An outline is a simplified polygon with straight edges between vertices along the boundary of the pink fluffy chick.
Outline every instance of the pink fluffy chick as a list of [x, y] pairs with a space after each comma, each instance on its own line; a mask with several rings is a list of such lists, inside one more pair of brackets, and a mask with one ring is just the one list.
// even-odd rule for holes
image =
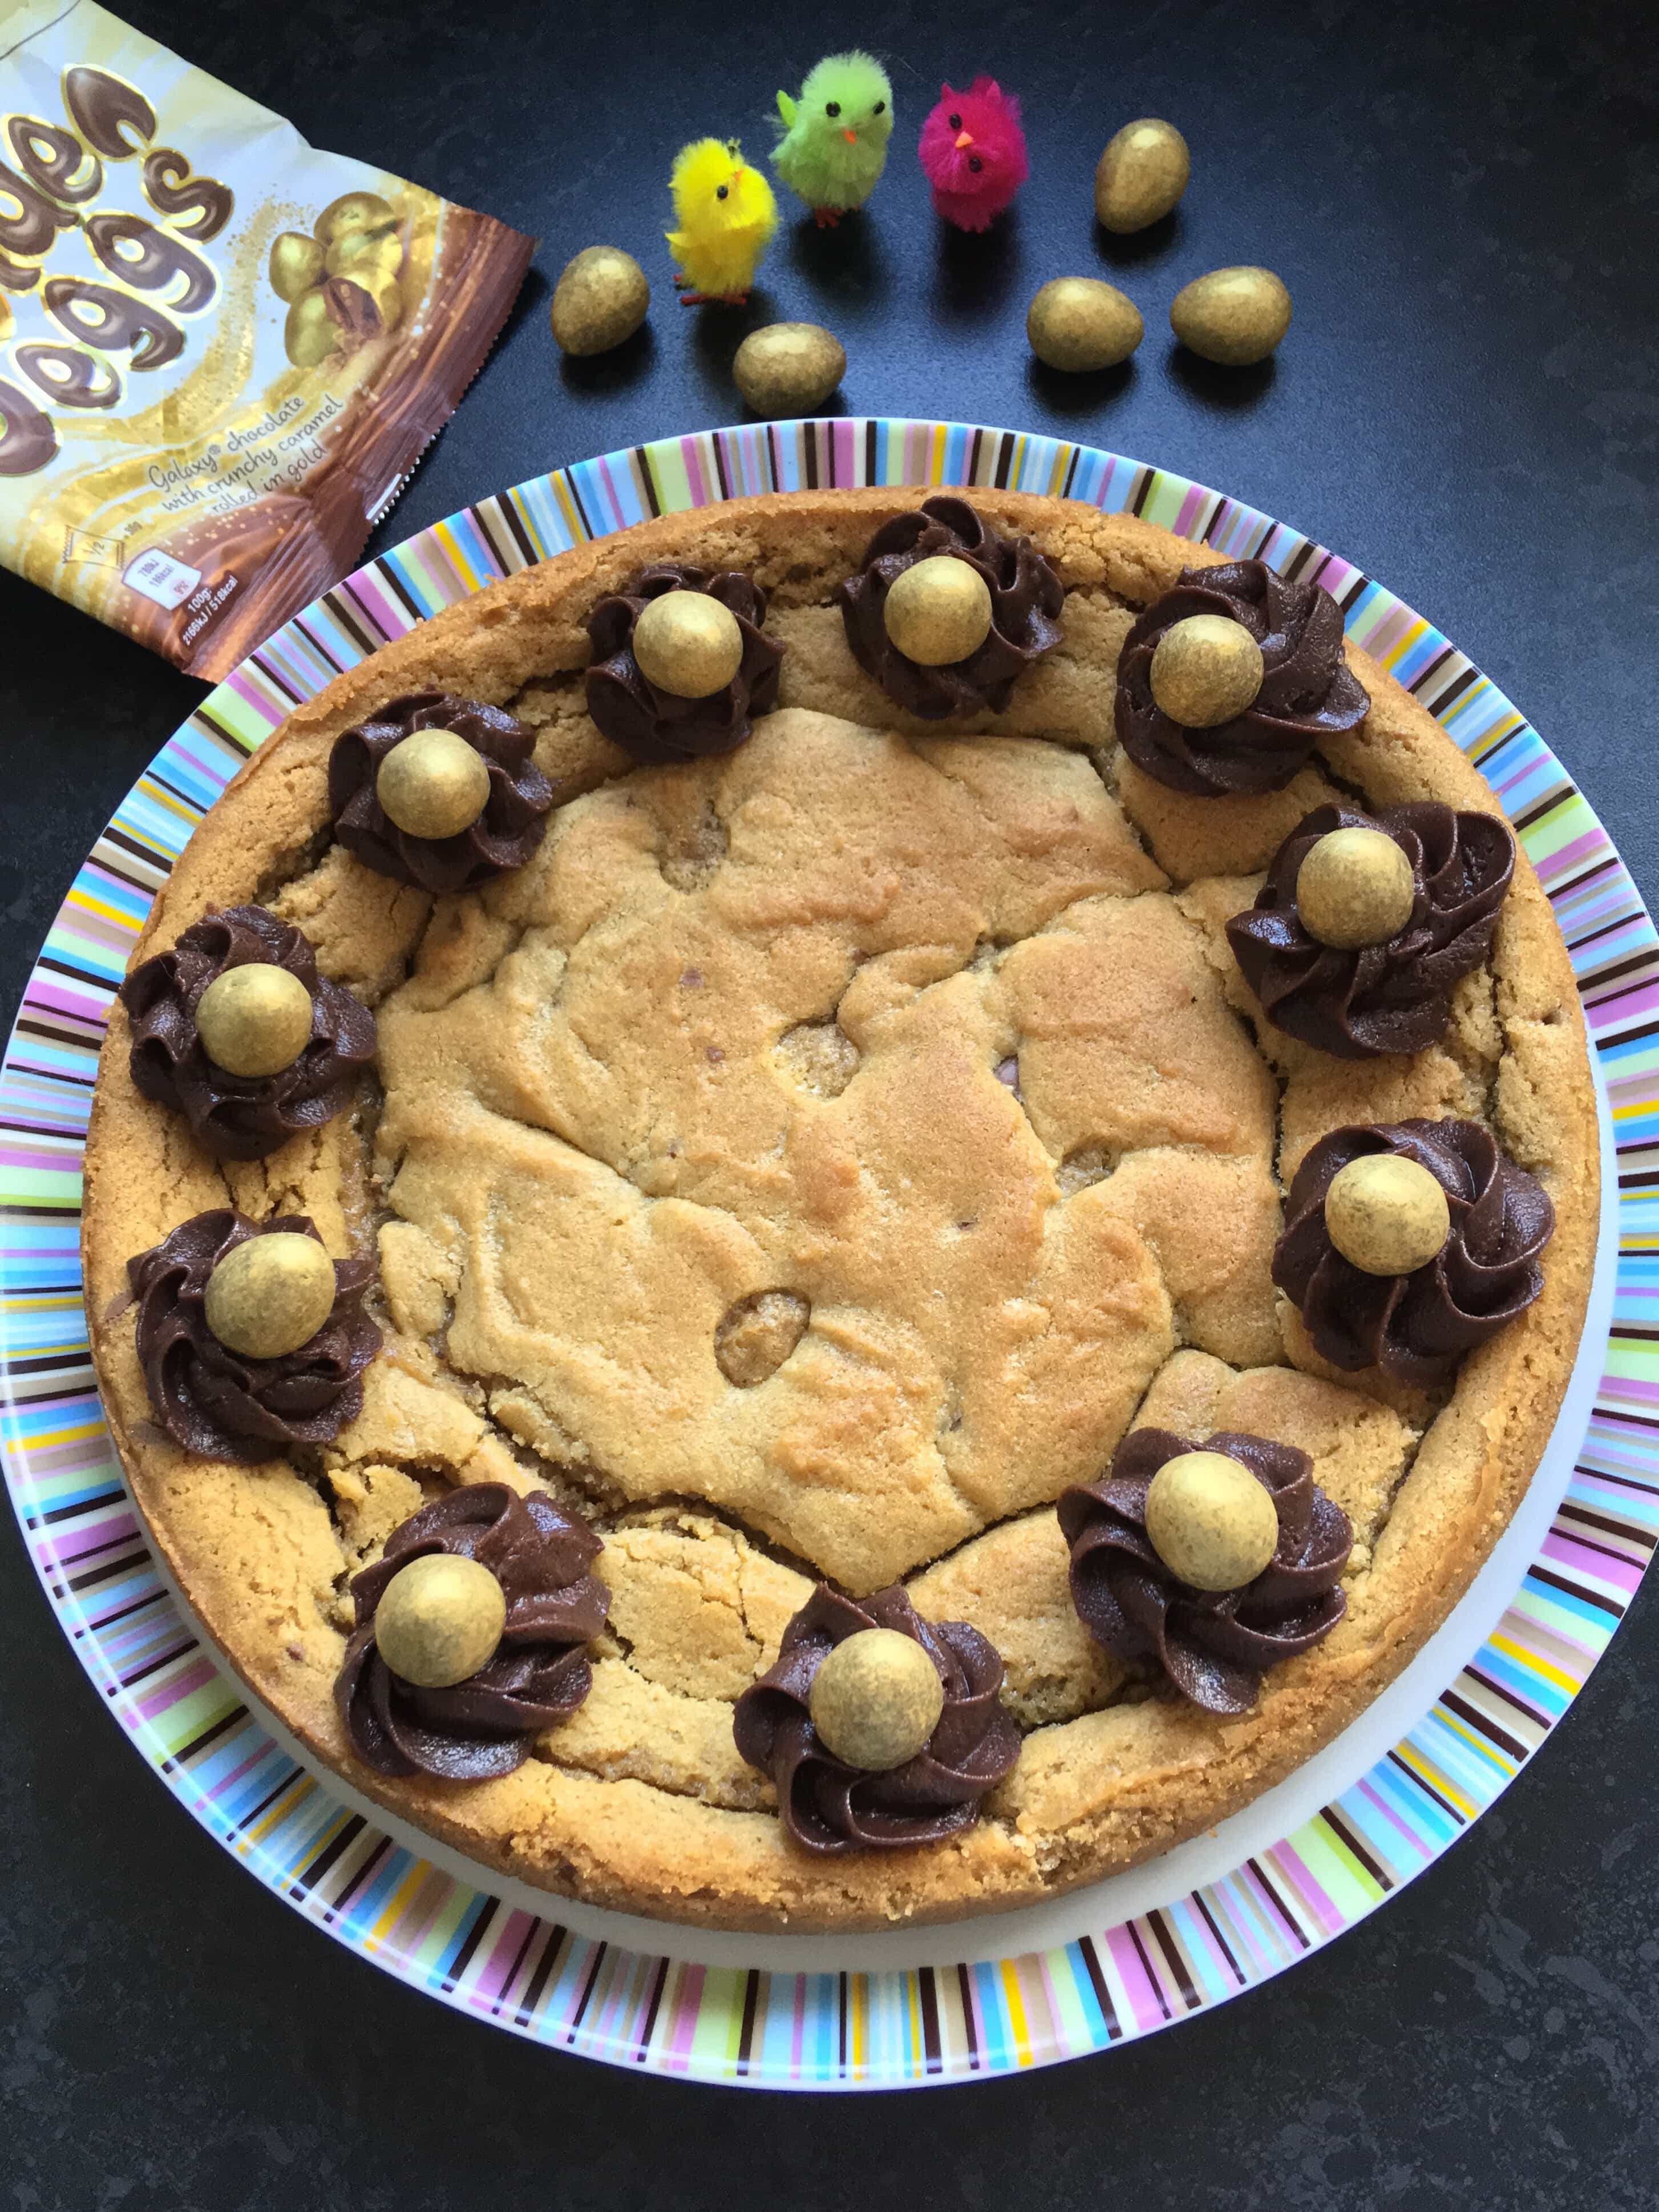
[[923, 122], [917, 156], [931, 185], [933, 205], [940, 216], [964, 231], [982, 232], [1012, 202], [1030, 173], [1025, 141], [1020, 125], [1018, 100], [1003, 93], [994, 79], [981, 75], [963, 92], [944, 85], [939, 100]]

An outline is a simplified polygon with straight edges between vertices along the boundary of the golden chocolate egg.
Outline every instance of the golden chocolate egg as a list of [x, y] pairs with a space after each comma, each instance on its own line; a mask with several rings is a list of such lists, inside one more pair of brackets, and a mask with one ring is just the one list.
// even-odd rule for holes
[[227, 1348], [248, 1358], [273, 1359], [300, 1350], [325, 1325], [333, 1308], [336, 1286], [333, 1264], [320, 1242], [299, 1232], [275, 1231], [247, 1238], [215, 1267], [205, 1287], [204, 1310], [208, 1328]]
[[1263, 1571], [1274, 1554], [1279, 1540], [1279, 1518], [1271, 1492], [1248, 1468], [1223, 1453], [1200, 1449], [1176, 1455], [1157, 1470], [1147, 1490], [1145, 1511], [1146, 1534], [1160, 1559], [1177, 1579], [1199, 1590], [1216, 1592], [1242, 1589]]
[[306, 369], [320, 366], [339, 349], [343, 334], [341, 327], [330, 314], [321, 289], [304, 292], [290, 305], [285, 324], [284, 342], [289, 359], [296, 367]]
[[1097, 164], [1094, 190], [1096, 215], [1103, 228], [1119, 235], [1139, 232], [1167, 215], [1176, 206], [1188, 184], [1190, 170], [1189, 151], [1183, 136], [1171, 124], [1157, 118], [1141, 118], [1125, 125], [1110, 139]]
[[1206, 360], [1225, 366], [1248, 366], [1266, 359], [1282, 340], [1291, 321], [1291, 298], [1280, 279], [1271, 270], [1254, 264], [1217, 269], [1193, 281], [1178, 292], [1170, 309], [1171, 327], [1182, 343]]
[[949, 555], [927, 556], [900, 574], [887, 593], [884, 608], [884, 622], [890, 641], [902, 655], [922, 666], [942, 666], [965, 660], [982, 646], [993, 626], [991, 594], [981, 574], [967, 562]]
[[671, 591], [648, 602], [636, 620], [631, 646], [639, 669], [651, 684], [672, 696], [691, 699], [710, 696], [724, 690], [738, 673], [744, 647], [743, 634], [735, 616], [723, 604], [703, 592], [688, 589]]
[[839, 340], [824, 326], [808, 322], [787, 322], [766, 325], [750, 333], [738, 348], [732, 373], [743, 400], [757, 413], [774, 420], [809, 415], [828, 399], [840, 384], [846, 369], [846, 354]]
[[1407, 1274], [1431, 1261], [1444, 1246], [1451, 1226], [1445, 1188], [1429, 1170], [1410, 1158], [1391, 1153], [1359, 1156], [1340, 1170], [1326, 1190], [1324, 1223], [1334, 1249], [1364, 1273], [1379, 1275]]
[[393, 746], [382, 760], [376, 776], [376, 795], [389, 820], [406, 834], [427, 839], [443, 839], [460, 834], [480, 818], [489, 797], [488, 765], [477, 750], [455, 732], [441, 727], [418, 730]]
[[644, 322], [650, 302], [650, 285], [640, 264], [627, 252], [610, 246], [593, 246], [581, 251], [566, 264], [555, 289], [550, 308], [550, 325], [556, 341], [568, 356], [587, 356], [610, 350], [631, 337]]
[[201, 1042], [210, 1060], [230, 1074], [247, 1078], [269, 1077], [292, 1065], [305, 1048], [312, 1034], [313, 1006], [311, 994], [299, 977], [273, 963], [249, 963], [224, 970], [205, 988], [194, 1012]]
[[1053, 279], [1036, 291], [1027, 312], [1026, 331], [1033, 353], [1048, 366], [1068, 373], [1087, 373], [1115, 365], [1128, 358], [1140, 343], [1145, 326], [1139, 311], [1122, 292], [1100, 280], [1079, 276]]
[[337, 198], [319, 216], [313, 226], [315, 236], [326, 246], [331, 246], [349, 231], [378, 232], [392, 228], [398, 220], [395, 210], [380, 196], [367, 191], [352, 191]]
[[294, 232], [283, 232], [273, 241], [269, 259], [269, 280], [278, 298], [291, 304], [321, 283], [326, 272], [325, 247], [314, 238]]
[[382, 1589], [374, 1614], [374, 1634], [379, 1654], [392, 1674], [419, 1688], [449, 1687], [469, 1679], [487, 1664], [497, 1650], [506, 1619], [506, 1598], [499, 1579], [480, 1561], [461, 1555], [437, 1553], [416, 1557], [400, 1568]]
[[369, 274], [397, 276], [404, 258], [404, 241], [396, 231], [379, 232], [356, 229], [344, 231], [326, 249], [324, 265], [328, 276], [352, 277], [362, 283]]
[[383, 334], [397, 328], [402, 319], [404, 303], [398, 278], [370, 263], [354, 269], [340, 283], [362, 295], [354, 305], [356, 313], [372, 310], [374, 334]]
[[1164, 713], [1183, 727], [1198, 729], [1218, 726], [1246, 710], [1259, 695], [1263, 676], [1263, 661], [1260, 647], [1245, 626], [1226, 617], [1200, 614], [1174, 623], [1160, 637], [1151, 662], [1149, 681], [1154, 702]]
[[1316, 840], [1299, 865], [1295, 888], [1295, 906], [1304, 930], [1321, 943], [1337, 949], [1353, 949], [1381, 944], [1394, 937], [1409, 921], [1416, 896], [1411, 865], [1402, 848], [1385, 832], [1371, 827], [1356, 825], [1340, 829]]
[[918, 1641], [896, 1631], [874, 1627], [855, 1632], [830, 1651], [820, 1664], [810, 1686], [809, 1708], [813, 1725], [828, 1749], [845, 1764], [871, 1771], [891, 1770], [906, 1763], [927, 1747], [944, 1708], [944, 1684], [933, 1662]]

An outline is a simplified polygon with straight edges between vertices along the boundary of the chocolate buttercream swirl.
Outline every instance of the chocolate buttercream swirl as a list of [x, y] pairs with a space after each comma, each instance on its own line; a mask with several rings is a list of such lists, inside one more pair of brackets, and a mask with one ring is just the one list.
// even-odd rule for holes
[[[1014, 681], [1024, 669], [1060, 641], [1064, 591], [1056, 573], [1028, 538], [1003, 537], [964, 500], [940, 495], [883, 526], [869, 541], [860, 573], [843, 580], [836, 592], [849, 647], [860, 665], [897, 705], [922, 719], [935, 720], [1006, 709]], [[922, 666], [900, 653], [887, 633], [884, 610], [888, 593], [898, 576], [923, 559], [942, 554], [965, 559], [981, 575], [989, 589], [993, 612], [992, 630], [976, 651], [963, 661], [941, 666]]]
[[[1283, 788], [1306, 762], [1321, 739], [1353, 729], [1369, 711], [1369, 696], [1344, 662], [1342, 614], [1329, 593], [1313, 581], [1290, 582], [1255, 559], [1184, 571], [1175, 588], [1142, 611], [1129, 632], [1120, 657], [1115, 704], [1115, 732], [1131, 759], [1147, 775], [1174, 790], [1210, 798]], [[1164, 632], [1178, 622], [1200, 614], [1229, 617], [1247, 629], [1262, 650], [1264, 673], [1260, 693], [1245, 713], [1212, 728], [1188, 729], [1161, 711], [1152, 696], [1150, 678], [1152, 656]]]
[[[171, 950], [143, 962], [122, 984], [119, 994], [131, 1024], [131, 1076], [140, 1093], [184, 1115], [198, 1142], [215, 1158], [243, 1160], [263, 1158], [297, 1133], [320, 1127], [350, 1104], [359, 1073], [373, 1065], [376, 1046], [374, 1017], [347, 989], [319, 975], [312, 945], [301, 932], [259, 906], [220, 909], [185, 930]], [[279, 967], [301, 981], [313, 1001], [312, 1035], [295, 1061], [270, 1077], [239, 1077], [222, 1068], [208, 1057], [197, 1027], [196, 1011], [204, 992], [227, 969], [252, 963]]]
[[[556, 791], [532, 759], [533, 735], [502, 709], [447, 693], [430, 691], [398, 697], [335, 741], [329, 763], [329, 799], [336, 835], [346, 848], [377, 872], [437, 894], [470, 890], [529, 860], [542, 841]], [[389, 820], [377, 799], [376, 779], [381, 763], [393, 747], [416, 731], [433, 727], [452, 730], [480, 753], [489, 770], [489, 793], [482, 815], [468, 829], [449, 838], [428, 839], [406, 833]]]
[[[935, 1842], [973, 1825], [985, 1795], [1010, 1774], [1019, 1754], [1018, 1730], [998, 1698], [1004, 1672], [1001, 1658], [984, 1637], [964, 1622], [923, 1620], [898, 1585], [854, 1603], [820, 1583], [783, 1632], [777, 1662], [737, 1698], [732, 1732], [739, 1755], [774, 1779], [785, 1830], [796, 1844], [823, 1856]], [[876, 1627], [892, 1629], [921, 1644], [945, 1686], [943, 1712], [927, 1744], [914, 1759], [890, 1771], [872, 1772], [844, 1764], [820, 1741], [811, 1718], [809, 1702], [812, 1680], [828, 1651], [857, 1632]]]
[[[1382, 809], [1374, 817], [1340, 803], [1323, 805], [1309, 813], [1280, 846], [1252, 909], [1229, 921], [1226, 933], [1240, 969], [1274, 1026], [1328, 1054], [1346, 1059], [1419, 1052], [1442, 1037], [1449, 1018], [1450, 988], [1482, 963], [1490, 951], [1498, 911], [1512, 878], [1516, 842], [1504, 823], [1492, 816], [1427, 801]], [[1341, 828], [1372, 827], [1392, 837], [1410, 860], [1415, 894], [1411, 916], [1398, 933], [1382, 943], [1349, 951], [1328, 946], [1310, 935], [1299, 919], [1295, 890], [1301, 865], [1317, 840]]]
[[375, 1272], [366, 1259], [334, 1262], [336, 1299], [327, 1322], [303, 1346], [276, 1359], [249, 1358], [222, 1345], [208, 1326], [204, 1302], [208, 1281], [218, 1262], [250, 1237], [276, 1232], [304, 1234], [321, 1241], [308, 1216], [281, 1217], [257, 1223], [227, 1207], [202, 1212], [180, 1224], [159, 1243], [128, 1261], [129, 1280], [138, 1305], [136, 1347], [152, 1406], [166, 1433], [184, 1449], [200, 1455], [252, 1464], [281, 1457], [294, 1446], [330, 1443], [362, 1408], [362, 1372], [379, 1350], [381, 1332], [362, 1310], [362, 1297]]
[[[480, 1781], [509, 1774], [527, 1759], [534, 1737], [573, 1713], [592, 1688], [592, 1669], [585, 1646], [605, 1626], [611, 1593], [589, 1571], [603, 1545], [583, 1521], [538, 1493], [522, 1498], [503, 1483], [464, 1485], [416, 1511], [388, 1537], [381, 1559], [351, 1580], [356, 1620], [336, 1684], [336, 1704], [356, 1752], [378, 1771], [398, 1778], [422, 1773], [451, 1783]], [[377, 1650], [374, 1626], [375, 1609], [390, 1581], [410, 1559], [441, 1553], [476, 1559], [495, 1576], [506, 1599], [506, 1623], [495, 1653], [477, 1673], [452, 1686], [422, 1688], [392, 1673]]]
[[[1076, 1611], [1090, 1637], [1127, 1663], [1152, 1662], [1174, 1690], [1209, 1713], [1234, 1717], [1254, 1706], [1267, 1668], [1313, 1647], [1331, 1632], [1346, 1609], [1340, 1577], [1352, 1546], [1349, 1516], [1313, 1482], [1311, 1459], [1296, 1448], [1243, 1433], [1220, 1431], [1198, 1444], [1162, 1429], [1133, 1431], [1120, 1443], [1107, 1474], [1093, 1483], [1067, 1489], [1058, 1502], [1058, 1519], [1071, 1551], [1070, 1583]], [[1237, 1590], [1200, 1591], [1175, 1577], [1146, 1533], [1146, 1500], [1152, 1478], [1166, 1461], [1195, 1449], [1218, 1452], [1242, 1463], [1271, 1492], [1279, 1521], [1279, 1543], [1271, 1561], [1254, 1580]]]
[[[753, 717], [770, 712], [777, 702], [782, 645], [763, 633], [768, 597], [748, 575], [734, 571], [711, 572], [691, 565], [664, 562], [641, 568], [621, 592], [599, 599], [587, 619], [592, 659], [585, 683], [588, 713], [603, 734], [643, 763], [675, 763], [731, 750], [749, 737]], [[679, 589], [702, 592], [727, 608], [736, 619], [744, 641], [738, 672], [722, 690], [702, 698], [685, 698], [661, 690], [645, 677], [631, 651], [635, 625], [648, 602]]]
[[[1293, 1179], [1286, 1206], [1286, 1224], [1273, 1253], [1272, 1278], [1298, 1307], [1316, 1351], [1334, 1365], [1350, 1372], [1373, 1366], [1407, 1382], [1430, 1387], [1447, 1380], [1465, 1352], [1491, 1338], [1521, 1314], [1540, 1294], [1544, 1279], [1539, 1256], [1554, 1228], [1554, 1208], [1541, 1184], [1504, 1154], [1488, 1129], [1469, 1120], [1443, 1119], [1340, 1128], [1322, 1139], [1305, 1156]], [[1412, 1158], [1433, 1174], [1446, 1192], [1451, 1224], [1446, 1243], [1432, 1261], [1407, 1275], [1375, 1275], [1357, 1267], [1334, 1247], [1324, 1221], [1324, 1195], [1336, 1173], [1356, 1157], [1388, 1152]]]

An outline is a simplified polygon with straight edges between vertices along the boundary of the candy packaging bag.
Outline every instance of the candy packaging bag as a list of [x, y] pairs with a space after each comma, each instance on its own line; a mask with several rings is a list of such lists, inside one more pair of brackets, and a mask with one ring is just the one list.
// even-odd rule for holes
[[484, 358], [517, 293], [536, 241], [392, 174], [309, 148], [292, 126], [84, 0], [0, 0], [0, 562], [201, 676], [215, 679], [346, 570]]

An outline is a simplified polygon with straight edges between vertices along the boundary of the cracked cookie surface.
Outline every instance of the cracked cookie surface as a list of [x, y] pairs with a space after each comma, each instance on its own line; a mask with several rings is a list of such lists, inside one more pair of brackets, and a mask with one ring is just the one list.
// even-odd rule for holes
[[[295, 713], [216, 806], [160, 895], [137, 957], [163, 948], [209, 906], [258, 896], [312, 937], [320, 968], [377, 1007], [380, 1068], [352, 1115], [249, 1167], [216, 1166], [128, 1087], [118, 1009], [95, 1099], [85, 1224], [89, 1305], [110, 1423], [157, 1542], [221, 1649], [321, 1759], [475, 1857], [592, 1900], [727, 1925], [861, 1926], [1018, 1903], [1128, 1863], [1226, 1815], [1319, 1747], [1390, 1677], [1453, 1604], [1525, 1488], [1571, 1362], [1594, 1249], [1595, 1111], [1566, 955], [1531, 871], [1520, 871], [1487, 966], [1460, 987], [1446, 1040], [1415, 1059], [1334, 1064], [1265, 1027], [1222, 936], [1291, 821], [1328, 796], [1497, 804], [1431, 718], [1357, 654], [1373, 710], [1279, 794], [1243, 801], [1187, 801], [1139, 776], [1109, 743], [1115, 659], [1136, 610], [1205, 553], [1144, 524], [1046, 501], [975, 494], [999, 526], [1030, 532], [1066, 585], [1064, 641], [990, 714], [949, 737], [893, 709], [850, 658], [831, 597], [878, 521], [909, 503], [898, 490], [763, 499], [658, 522], [526, 572], [423, 625]], [[463, 1790], [381, 1781], [351, 1759], [329, 1698], [350, 1613], [344, 1586], [410, 1511], [457, 1481], [547, 1487], [594, 1522], [612, 1601], [588, 1699], [513, 1777]], [[1273, 1672], [1255, 1712], [1225, 1725], [1158, 1698], [1087, 1642], [1070, 1604], [1054, 1498], [1099, 1470], [1129, 1425], [1256, 1432], [1300, 1446], [1356, 1526], [1347, 1618], [1320, 1649]], [[1473, 1114], [1549, 1187], [1561, 1219], [1540, 1303], [1436, 1397], [1325, 1369], [1267, 1279], [1282, 1185], [1310, 1145], [1342, 1121]], [[821, 1573], [857, 1595], [902, 1577], [923, 1613], [968, 1620], [1000, 1648], [1024, 1753], [978, 1826], [937, 1850], [810, 1865], [781, 1841], [769, 1783], [735, 1757], [730, 1711]], [[117, 1293], [124, 1259], [191, 1212], [308, 1212], [337, 1257], [378, 1246], [386, 1340], [357, 1419], [326, 1450], [246, 1469], [185, 1457], [153, 1430]], [[474, 893], [441, 900], [374, 877], [319, 836], [331, 738], [388, 696], [432, 685], [511, 708], [565, 794], [531, 864]], [[649, 556], [750, 570], [787, 650], [780, 708], [731, 756], [634, 770], [581, 709], [586, 611]]]

